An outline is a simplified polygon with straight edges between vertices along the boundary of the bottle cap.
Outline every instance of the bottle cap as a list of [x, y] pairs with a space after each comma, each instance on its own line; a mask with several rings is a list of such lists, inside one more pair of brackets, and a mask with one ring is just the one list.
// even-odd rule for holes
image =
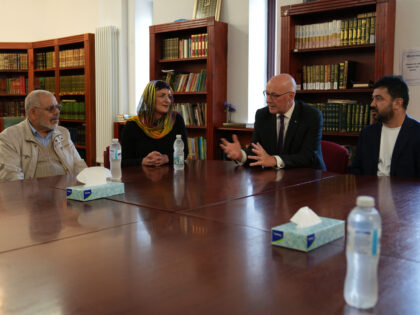
[[374, 207], [375, 205], [375, 199], [373, 197], [369, 196], [358, 196], [357, 198], [356, 205], [360, 207]]
[[113, 138], [112, 141], [113, 143], [117, 143], [119, 139], [115, 138]]
[[176, 137], [176, 139], [181, 139], [181, 135], [179, 134], [177, 134]]

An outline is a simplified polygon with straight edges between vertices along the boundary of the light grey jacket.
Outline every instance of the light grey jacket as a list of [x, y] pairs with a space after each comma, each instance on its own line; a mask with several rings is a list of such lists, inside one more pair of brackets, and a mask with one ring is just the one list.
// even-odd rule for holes
[[[25, 120], [13, 126], [6, 128], [0, 135], [0, 181], [5, 181], [26, 179], [34, 178], [38, 159], [38, 149], [40, 144], [36, 141], [28, 123], [28, 119]], [[77, 175], [80, 171], [87, 167], [86, 163], [80, 156], [71, 140], [69, 131], [65, 127], [58, 126], [53, 132], [51, 139], [53, 142], [53, 147], [67, 174], [73, 174]]]

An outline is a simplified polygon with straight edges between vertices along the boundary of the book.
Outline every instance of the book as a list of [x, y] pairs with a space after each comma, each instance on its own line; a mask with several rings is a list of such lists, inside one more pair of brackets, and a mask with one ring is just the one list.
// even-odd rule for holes
[[371, 88], [373, 86], [373, 82], [371, 81], [367, 82], [352, 82], [351, 85], [352, 88]]

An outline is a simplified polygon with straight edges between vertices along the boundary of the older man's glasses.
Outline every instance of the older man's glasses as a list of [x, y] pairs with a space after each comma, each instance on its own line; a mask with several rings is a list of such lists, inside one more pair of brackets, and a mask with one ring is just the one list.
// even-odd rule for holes
[[51, 105], [47, 107], [44, 107], [32, 106], [38, 109], [44, 110], [49, 112], [52, 113], [57, 109], [59, 111], [61, 111], [62, 107], [62, 105], [61, 104], [57, 104], [55, 105]]
[[280, 94], [273, 93], [269, 93], [265, 90], [264, 92], [263, 90], [263, 94], [266, 98], [271, 97], [271, 99], [275, 100], [279, 97], [289, 93], [292, 91], [288, 91], [284, 93]]

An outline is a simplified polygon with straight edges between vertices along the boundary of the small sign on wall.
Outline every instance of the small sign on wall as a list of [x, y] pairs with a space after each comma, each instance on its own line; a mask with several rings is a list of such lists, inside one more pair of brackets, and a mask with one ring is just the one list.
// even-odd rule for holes
[[416, 85], [420, 85], [420, 49], [407, 49], [402, 52], [401, 63], [402, 76], [408, 85], [412, 86]]

